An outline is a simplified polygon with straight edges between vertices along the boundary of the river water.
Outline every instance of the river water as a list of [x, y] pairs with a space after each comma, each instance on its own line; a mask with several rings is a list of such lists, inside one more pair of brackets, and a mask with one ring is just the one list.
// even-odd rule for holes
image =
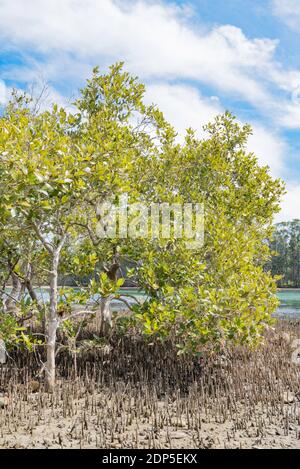
[[[282, 317], [300, 317], [300, 289], [282, 289], [277, 292], [277, 295], [280, 300], [280, 305], [275, 315]], [[145, 299], [145, 295], [141, 292], [136, 289], [130, 289], [122, 289], [122, 293], [125, 297], [127, 294], [136, 298], [137, 300], [142, 301]], [[37, 288], [36, 291], [38, 296], [45, 302], [49, 301], [49, 290], [46, 288]], [[112, 309], [116, 311], [122, 309], [126, 308], [124, 304], [116, 300], [113, 303], [113, 307]], [[133, 298], [127, 296], [126, 301], [132, 304], [135, 302]]]
[[276, 315], [284, 317], [288, 316], [291, 317], [300, 317], [300, 289], [292, 289], [286, 290], [284, 289], [277, 292], [277, 295], [280, 300], [280, 305], [277, 311]]

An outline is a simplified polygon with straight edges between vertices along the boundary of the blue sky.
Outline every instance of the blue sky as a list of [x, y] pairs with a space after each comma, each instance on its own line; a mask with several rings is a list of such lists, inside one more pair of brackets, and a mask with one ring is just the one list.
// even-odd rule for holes
[[287, 193], [282, 203], [282, 211], [276, 221], [300, 217], [300, 96], [300, 0], [176, 0], [17, 0], [0, 0], [0, 100], [3, 105], [13, 87], [27, 89], [33, 85], [37, 91], [45, 80], [48, 84], [48, 97], [44, 105], [48, 105], [53, 101], [69, 106], [83, 82], [90, 74], [93, 66], [99, 65], [102, 70], [117, 60], [124, 60], [128, 70], [140, 76], [147, 86], [146, 100], [157, 104], [182, 136], [186, 127], [193, 126], [201, 136], [203, 125], [225, 109], [232, 111], [241, 122], [248, 122], [254, 127], [248, 150], [255, 151], [262, 164], [268, 164], [273, 175], [286, 180]]

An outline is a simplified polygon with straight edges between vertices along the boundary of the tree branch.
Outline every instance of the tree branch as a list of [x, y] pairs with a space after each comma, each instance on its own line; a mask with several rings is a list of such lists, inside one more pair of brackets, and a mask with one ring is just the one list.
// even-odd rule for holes
[[59, 320], [60, 325], [61, 323], [74, 318], [78, 316], [92, 314], [90, 315], [96, 314], [96, 311], [90, 310], [84, 310], [73, 313]]
[[38, 226], [34, 221], [33, 223], [33, 227], [37, 236], [42, 243], [45, 248], [49, 253], [53, 255], [54, 251], [52, 244], [47, 241], [41, 232]]

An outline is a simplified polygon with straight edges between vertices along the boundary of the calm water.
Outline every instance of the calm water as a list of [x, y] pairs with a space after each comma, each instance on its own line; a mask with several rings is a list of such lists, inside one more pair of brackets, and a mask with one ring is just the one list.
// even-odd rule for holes
[[[128, 304], [132, 304], [136, 303], [135, 299], [140, 302], [144, 301], [146, 297], [144, 293], [137, 289], [133, 288], [122, 288], [120, 292]], [[46, 303], [49, 301], [49, 288], [45, 287], [35, 287], [36, 294], [38, 298], [41, 302]], [[112, 310], [117, 311], [126, 309], [126, 305], [122, 302], [116, 299], [112, 301]], [[6, 288], [7, 293], [10, 293], [11, 288]], [[74, 287], [74, 291], [79, 291], [79, 288]], [[97, 299], [97, 296], [95, 295], [94, 299]]]
[[278, 309], [276, 315], [281, 316], [300, 317], [300, 289], [296, 290], [284, 290], [278, 291], [277, 295], [281, 303]]
[[[276, 316], [293, 317], [300, 317], [300, 289], [296, 290], [284, 290], [278, 291], [277, 295], [281, 303], [276, 313], [275, 312]], [[145, 295], [141, 292], [135, 289], [122, 289], [122, 293], [125, 297], [126, 294], [131, 295], [138, 299], [139, 301], [143, 301], [145, 299]], [[49, 290], [46, 288], [38, 288], [37, 291], [38, 296], [46, 302], [49, 300]], [[125, 305], [117, 300], [114, 300], [112, 309], [116, 311], [125, 308]], [[128, 303], [132, 304], [134, 303], [134, 299], [127, 297], [126, 299]]]

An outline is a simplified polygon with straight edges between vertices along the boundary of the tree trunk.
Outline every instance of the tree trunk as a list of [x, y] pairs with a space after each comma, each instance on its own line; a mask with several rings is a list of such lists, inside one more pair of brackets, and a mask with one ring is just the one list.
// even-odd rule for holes
[[10, 293], [10, 295], [5, 302], [5, 310], [10, 312], [14, 312], [17, 310], [16, 305], [16, 301], [14, 301], [14, 299], [18, 300], [19, 295], [21, 288], [21, 283], [19, 277], [13, 272], [11, 273], [12, 283], [12, 289]]
[[110, 307], [113, 296], [107, 296], [109, 297], [105, 297], [101, 298], [100, 311], [100, 318], [97, 314], [96, 322], [96, 326], [97, 332], [101, 332], [100, 333], [105, 335], [107, 331], [112, 325], [112, 312]]
[[5, 343], [1, 338], [0, 341], [0, 364], [5, 364], [6, 362], [6, 348]]
[[57, 308], [57, 295], [58, 285], [57, 287], [58, 277], [59, 251], [54, 251], [53, 256], [52, 267], [50, 285], [50, 306], [48, 319], [47, 326], [47, 356], [46, 369], [46, 388], [49, 392], [53, 392], [55, 385], [55, 363], [56, 341], [56, 337], [58, 325]]
[[[112, 326], [112, 312], [110, 307], [112, 299], [113, 299], [113, 295], [109, 295], [108, 297], [102, 297], [100, 305], [100, 319], [98, 316], [96, 319], [96, 327], [97, 331], [105, 335]], [[118, 277], [118, 271], [120, 267], [119, 258], [119, 254], [117, 253], [115, 247], [114, 252], [113, 261], [110, 266], [104, 266], [104, 269], [109, 279], [116, 282]]]
[[42, 328], [44, 335], [46, 332], [46, 320], [45, 309], [41, 303], [40, 302], [32, 285], [31, 280], [30, 278], [26, 278], [25, 282], [25, 286], [31, 299], [35, 302], [39, 311], [42, 315]]

